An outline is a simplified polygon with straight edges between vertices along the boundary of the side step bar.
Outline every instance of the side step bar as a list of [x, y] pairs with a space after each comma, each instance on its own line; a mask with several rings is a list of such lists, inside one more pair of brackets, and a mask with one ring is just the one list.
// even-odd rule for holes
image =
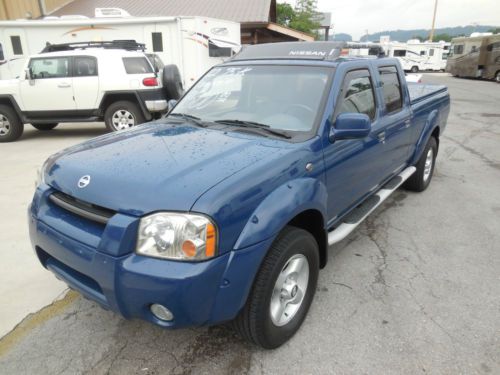
[[401, 185], [416, 171], [416, 167], [412, 166], [407, 168], [388, 182], [373, 195], [360, 205], [357, 207], [343, 219], [341, 224], [333, 230], [328, 233], [328, 244], [332, 245], [341, 241], [345, 238], [370, 214], [379, 206]]

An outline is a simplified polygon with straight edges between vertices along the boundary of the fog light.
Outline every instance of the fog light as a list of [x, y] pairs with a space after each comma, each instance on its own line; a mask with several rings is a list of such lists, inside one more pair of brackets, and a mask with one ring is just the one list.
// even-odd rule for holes
[[150, 308], [150, 309], [154, 316], [161, 320], [165, 321], [169, 321], [173, 320], [174, 317], [171, 311], [164, 306], [159, 304], [152, 304]]

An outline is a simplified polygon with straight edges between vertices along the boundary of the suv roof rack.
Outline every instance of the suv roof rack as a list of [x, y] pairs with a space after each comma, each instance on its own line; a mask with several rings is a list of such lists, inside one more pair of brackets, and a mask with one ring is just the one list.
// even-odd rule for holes
[[[356, 58], [375, 57], [385, 57], [385, 53], [381, 45], [374, 43], [340, 42], [290, 42], [272, 43], [246, 46], [237, 54], [231, 59], [236, 61], [241, 60], [276, 59], [299, 59], [332, 61], [344, 57]], [[349, 55], [349, 50], [355, 49], [368, 49], [368, 56]]]
[[134, 40], [113, 40], [111, 41], [101, 41], [97, 42], [93, 41], [85, 42], [80, 42], [57, 44], [51, 44], [48, 42], [41, 52], [42, 53], [76, 50], [77, 49], [97, 48], [112, 49], [121, 49], [133, 51], [145, 51], [145, 43], [139, 43]]

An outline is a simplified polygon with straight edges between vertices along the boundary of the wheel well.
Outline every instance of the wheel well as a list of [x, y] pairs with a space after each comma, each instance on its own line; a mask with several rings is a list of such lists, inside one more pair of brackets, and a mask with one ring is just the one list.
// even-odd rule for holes
[[102, 116], [104, 113], [109, 106], [110, 105], [115, 102], [124, 100], [133, 102], [134, 103], [138, 105], [140, 109], [144, 112], [144, 111], [141, 104], [138, 100], [136, 95], [133, 93], [118, 93], [114, 94], [109, 94], [105, 96], [102, 100], [99, 108]]
[[14, 111], [16, 113], [20, 120], [22, 120], [22, 116], [20, 116], [20, 111], [17, 105], [17, 103], [13, 102], [13, 99], [9, 97], [0, 97], [0, 104], [10, 106]]
[[288, 224], [305, 230], [311, 233], [317, 241], [320, 253], [320, 268], [324, 268], [327, 262], [327, 252], [328, 248], [327, 241], [327, 235], [325, 230], [323, 217], [321, 213], [317, 210], [308, 210], [299, 214], [292, 219]]
[[436, 142], [439, 148], [439, 141], [440, 129], [438, 125], [433, 131], [431, 135], [432, 138], [433, 136], [436, 140]]

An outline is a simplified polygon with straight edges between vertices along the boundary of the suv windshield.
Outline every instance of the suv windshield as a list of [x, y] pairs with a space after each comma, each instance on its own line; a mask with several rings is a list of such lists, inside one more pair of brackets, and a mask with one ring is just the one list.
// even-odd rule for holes
[[226, 123], [250, 122], [265, 125], [272, 129], [296, 132], [310, 132], [313, 128], [315, 120], [332, 68], [316, 67], [269, 65], [256, 65], [254, 66], [236, 66], [216, 67], [209, 72], [185, 95], [172, 112], [172, 114], [189, 114], [207, 122], [220, 121]]

